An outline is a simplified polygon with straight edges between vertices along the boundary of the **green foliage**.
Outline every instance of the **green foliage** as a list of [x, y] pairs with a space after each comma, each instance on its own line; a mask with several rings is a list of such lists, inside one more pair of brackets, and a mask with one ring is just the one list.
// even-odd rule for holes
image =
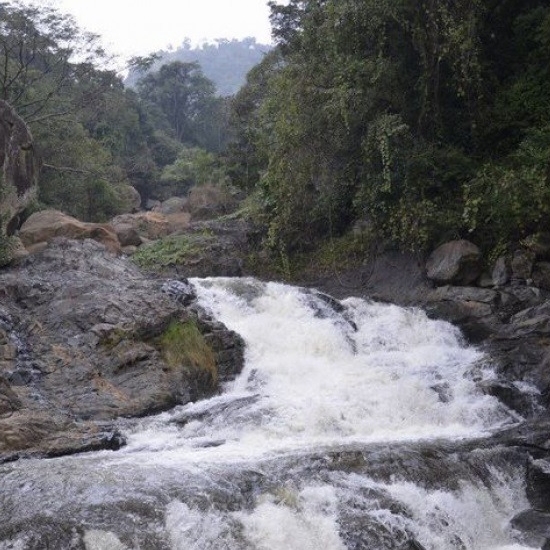
[[224, 119], [221, 99], [215, 97], [213, 83], [204, 76], [197, 63], [185, 63], [176, 61], [169, 64], [161, 66], [158, 72], [149, 73], [139, 81], [137, 89], [140, 96], [157, 114], [157, 124], [165, 126], [170, 129], [177, 140], [189, 146], [209, 146], [216, 148], [211, 142], [213, 134], [205, 129], [209, 125], [214, 125], [219, 134], [223, 131]]
[[224, 169], [213, 154], [203, 149], [197, 148], [184, 148], [179, 153], [174, 163], [165, 167], [161, 175], [160, 182], [174, 183], [182, 186], [184, 191], [194, 185], [203, 185], [208, 183], [215, 184], [224, 182], [226, 178]]
[[299, 279], [313, 279], [320, 276], [329, 276], [341, 273], [348, 269], [357, 268], [364, 264], [366, 260], [371, 259], [376, 246], [375, 235], [367, 228], [362, 229], [356, 228], [336, 238], [324, 240], [316, 249], [308, 253], [294, 256], [289, 259], [291, 273]]
[[425, 250], [446, 239], [470, 235], [490, 248], [505, 238], [517, 238], [548, 223], [548, 167], [546, 129], [550, 121], [550, 9], [543, 0], [488, 2], [477, 0], [363, 0], [291, 0], [284, 5], [271, 1], [272, 21], [278, 46], [261, 68], [250, 74], [247, 83], [234, 102], [237, 138], [230, 150], [231, 176], [247, 190], [254, 189], [266, 228], [266, 243], [284, 255], [314, 247], [320, 238], [332, 240], [342, 234], [357, 220], [366, 220], [378, 237], [406, 249]]
[[[98, 64], [106, 61], [94, 38], [79, 31], [71, 20], [52, 9], [1, 3], [0, 92], [28, 119], [44, 160], [39, 200], [87, 220], [104, 220], [122, 209], [116, 187], [130, 183], [138, 189], [144, 200], [166, 187], [181, 193], [198, 184], [197, 200], [210, 200], [212, 189], [229, 198], [227, 179], [252, 196], [254, 221], [264, 227], [263, 240], [290, 270], [294, 253], [313, 250], [322, 239], [338, 243], [358, 219], [367, 223], [375, 236], [407, 249], [426, 249], [445, 239], [468, 235], [488, 248], [545, 228], [550, 220], [548, 188], [550, 168], [550, 8], [545, 0], [490, 0], [290, 0], [285, 4], [270, 2], [274, 35], [279, 44], [248, 74], [245, 86], [232, 101], [218, 97], [214, 86], [193, 60], [161, 53], [167, 64], [156, 66], [154, 58], [135, 60], [146, 73], [135, 91], [125, 90], [117, 75]], [[221, 41], [201, 48], [206, 57], [238, 45]], [[184, 242], [159, 254], [162, 262], [185, 250]]]
[[82, 125], [57, 119], [51, 119], [48, 124], [39, 126], [35, 132], [35, 139], [43, 145], [43, 155], [49, 162], [44, 164], [39, 191], [39, 199], [43, 204], [59, 209], [85, 221], [104, 221], [120, 212], [123, 205], [116, 190], [116, 182], [125, 182], [123, 172], [114, 162], [109, 152], [97, 141], [89, 137]]
[[470, 233], [474, 234], [480, 241], [489, 240], [489, 245], [501, 242], [517, 240], [531, 233], [547, 228], [550, 221], [550, 125], [542, 129], [530, 131], [514, 153], [509, 156], [506, 163], [486, 163], [464, 188], [464, 208], [463, 217]]
[[210, 386], [214, 387], [217, 382], [218, 374], [215, 357], [213, 352], [201, 333], [197, 325], [193, 320], [183, 322], [179, 321], [173, 321], [158, 339], [158, 344], [164, 360], [170, 368], [175, 369], [181, 366], [187, 367], [194, 373], [199, 373], [207, 378]]
[[[105, 61], [105, 54], [98, 44], [98, 37], [79, 30], [70, 16], [62, 15], [50, 6], [26, 5], [19, 3], [1, 2], [0, 7], [0, 20], [2, 31], [0, 35], [0, 96], [11, 104], [28, 123], [58, 114], [67, 112], [67, 96], [76, 79], [86, 79], [94, 67], [93, 62]], [[71, 61], [75, 57], [79, 59], [77, 63]]]
[[274, 49], [263, 60], [248, 73], [245, 86], [240, 90], [233, 100], [231, 114], [232, 136], [226, 154], [229, 174], [234, 184], [248, 192], [253, 190], [268, 165], [268, 156], [271, 124], [262, 107], [266, 101], [270, 88], [271, 79], [277, 74], [281, 59], [280, 50]]
[[198, 245], [187, 236], [183, 235], [170, 236], [140, 247], [136, 253], [132, 256], [132, 260], [141, 267], [148, 269], [171, 267], [183, 264], [191, 258], [200, 253]]
[[102, 221], [119, 212], [122, 206], [116, 186], [129, 182], [137, 185], [145, 179], [151, 179], [156, 169], [149, 147], [149, 137], [152, 133], [135, 94], [125, 91], [119, 76], [104, 67], [108, 59], [97, 44], [97, 37], [81, 32], [70, 17], [59, 13], [49, 6], [27, 6], [20, 3], [3, 3], [0, 7], [0, 24], [2, 28], [0, 39], [0, 92], [17, 110], [30, 126], [43, 168], [39, 181], [40, 201], [44, 206], [58, 208], [85, 220]]

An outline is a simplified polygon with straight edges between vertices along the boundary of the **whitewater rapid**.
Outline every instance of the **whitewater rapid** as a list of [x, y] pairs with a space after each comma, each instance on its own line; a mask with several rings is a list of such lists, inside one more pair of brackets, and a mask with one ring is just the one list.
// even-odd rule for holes
[[[4, 523], [22, 517], [32, 521], [46, 510], [52, 519], [66, 516], [84, 550], [220, 550], [280, 550], [409, 549], [420, 543], [425, 550], [523, 550], [508, 527], [509, 518], [528, 505], [524, 495], [523, 477], [512, 452], [475, 451], [466, 453], [445, 450], [460, 441], [481, 438], [519, 419], [496, 399], [481, 392], [479, 383], [494, 377], [488, 357], [464, 343], [459, 331], [448, 323], [431, 320], [421, 311], [352, 298], [339, 302], [316, 291], [249, 279], [192, 279], [200, 307], [243, 337], [246, 344], [245, 365], [241, 374], [213, 398], [182, 406], [151, 418], [122, 422], [128, 445], [116, 453], [103, 452], [46, 461], [33, 460], [0, 467], [5, 493], [0, 499]], [[33, 548], [27, 531], [3, 539], [0, 527], [0, 550], [25, 550]], [[57, 549], [73, 548], [58, 541]]]
[[[246, 343], [245, 368], [235, 381], [226, 385], [221, 395], [157, 417], [156, 422], [145, 421], [131, 437], [129, 450], [151, 448], [169, 453], [174, 448], [177, 453], [170, 460], [206, 460], [247, 459], [279, 452], [347, 444], [417, 440], [421, 439], [478, 437], [515, 419], [497, 399], [481, 392], [477, 383], [494, 375], [482, 353], [464, 344], [457, 328], [445, 322], [430, 320], [422, 311], [350, 298], [340, 303], [320, 293], [272, 282], [266, 283], [252, 279], [214, 278], [192, 280], [202, 306], [217, 319], [242, 336]], [[180, 425], [170, 427], [170, 420]]]

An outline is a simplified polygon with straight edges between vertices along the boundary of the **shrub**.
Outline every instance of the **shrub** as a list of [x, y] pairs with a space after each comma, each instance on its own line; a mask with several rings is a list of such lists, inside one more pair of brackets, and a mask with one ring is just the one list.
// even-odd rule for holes
[[190, 240], [187, 236], [178, 235], [164, 238], [147, 245], [140, 247], [136, 253], [132, 256], [132, 260], [140, 267], [148, 269], [176, 266], [184, 263], [192, 256], [196, 255], [199, 251], [197, 245]]

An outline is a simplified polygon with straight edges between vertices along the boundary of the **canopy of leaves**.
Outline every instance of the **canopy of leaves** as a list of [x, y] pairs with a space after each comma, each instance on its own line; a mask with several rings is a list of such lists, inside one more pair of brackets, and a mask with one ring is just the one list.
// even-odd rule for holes
[[268, 223], [268, 243], [289, 250], [307, 248], [318, 239], [346, 231], [356, 220], [366, 220], [378, 235], [406, 248], [426, 248], [446, 238], [469, 235], [491, 247], [502, 239], [515, 238], [548, 225], [549, 155], [548, 128], [550, 113], [550, 8], [543, 0], [419, 0], [290, 0], [285, 6], [271, 1], [273, 31], [278, 43], [277, 52], [250, 74], [247, 83], [234, 102], [237, 139], [232, 146], [231, 169], [237, 182], [259, 194]]

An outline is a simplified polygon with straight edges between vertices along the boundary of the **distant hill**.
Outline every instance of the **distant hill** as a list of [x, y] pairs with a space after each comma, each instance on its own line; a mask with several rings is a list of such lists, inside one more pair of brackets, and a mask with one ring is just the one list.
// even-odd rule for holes
[[[245, 82], [245, 78], [250, 69], [260, 62], [267, 53], [272, 49], [271, 45], [257, 43], [255, 38], [249, 37], [242, 40], [217, 39], [212, 43], [206, 43], [196, 47], [191, 47], [190, 39], [186, 39], [178, 49], [170, 51], [160, 51], [156, 53], [161, 57], [152, 66], [150, 70], [155, 71], [162, 65], [175, 61], [190, 62], [198, 62], [205, 76], [215, 83], [218, 94], [222, 96], [229, 96], [235, 94]], [[125, 84], [130, 87], [134, 87], [141, 76], [137, 71], [131, 71], [126, 79]]]

